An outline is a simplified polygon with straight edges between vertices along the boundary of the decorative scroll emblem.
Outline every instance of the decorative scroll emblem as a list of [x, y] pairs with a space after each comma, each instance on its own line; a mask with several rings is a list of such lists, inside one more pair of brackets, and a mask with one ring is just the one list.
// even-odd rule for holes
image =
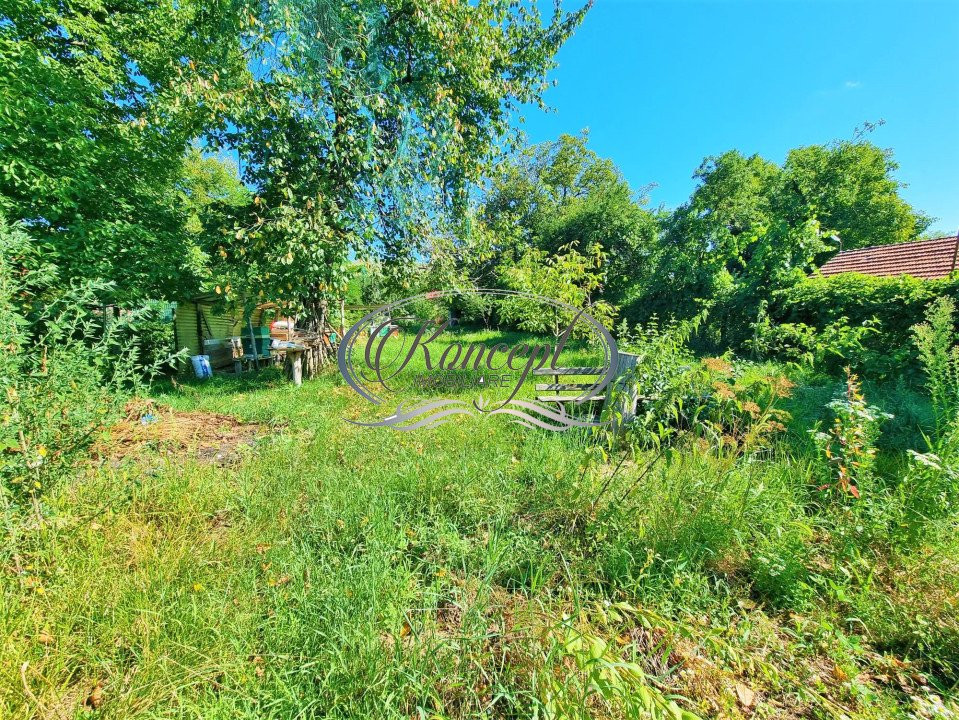
[[[617, 368], [617, 347], [609, 331], [587, 312], [555, 300], [525, 292], [486, 289], [467, 291], [435, 291], [389, 303], [370, 312], [347, 331], [338, 350], [338, 366], [346, 382], [373, 406], [390, 407], [389, 396], [401, 392], [405, 398], [388, 416], [369, 422], [350, 421], [357, 425], [392, 428], [405, 431], [438, 426], [456, 416], [501, 415], [521, 425], [563, 432], [575, 427], [596, 427], [604, 424], [587, 413], [569, 412], [576, 407], [591, 407], [614, 378]], [[455, 327], [450, 307], [480, 305], [494, 313], [498, 303], [522, 303], [526, 314], [540, 312], [551, 320], [558, 333], [546, 343], [542, 338], [520, 342], [471, 342]], [[536, 379], [573, 375], [569, 370], [584, 370], [590, 382], [539, 386], [551, 389], [573, 388], [579, 392], [571, 396], [542, 398], [535, 395]], [[571, 367], [568, 358], [585, 349], [601, 361], [593, 367]]]

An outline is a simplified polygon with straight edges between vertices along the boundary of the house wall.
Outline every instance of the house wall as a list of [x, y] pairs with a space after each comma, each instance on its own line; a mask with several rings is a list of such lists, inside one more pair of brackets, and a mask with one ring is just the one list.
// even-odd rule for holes
[[[230, 337], [243, 335], [246, 328], [242, 309], [219, 311], [214, 310], [212, 301], [186, 301], [177, 304], [174, 322], [175, 337], [177, 348], [187, 348], [189, 355], [205, 354], [210, 356], [211, 364], [214, 368], [226, 367], [232, 364], [232, 350], [230, 344]], [[256, 308], [251, 319], [254, 327], [258, 327], [264, 319], [264, 309]]]

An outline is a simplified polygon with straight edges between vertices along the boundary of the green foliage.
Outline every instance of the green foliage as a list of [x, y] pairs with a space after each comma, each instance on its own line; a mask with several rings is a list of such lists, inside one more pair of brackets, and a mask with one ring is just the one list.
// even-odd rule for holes
[[926, 312], [926, 322], [917, 325], [912, 328], [915, 343], [926, 378], [926, 385], [930, 394], [938, 428], [942, 430], [959, 417], [959, 347], [956, 343], [955, 318], [955, 303], [950, 297], [941, 297], [932, 303]]
[[125, 316], [122, 326], [114, 329], [118, 340], [132, 343], [135, 348], [134, 362], [136, 366], [145, 369], [150, 373], [170, 373], [176, 370], [175, 360], [178, 356], [175, 345], [172, 304], [160, 301], [148, 301], [133, 311], [132, 316]]
[[[98, 278], [112, 283], [111, 302], [183, 297], [215, 285], [234, 298], [266, 296], [318, 323], [325, 316], [327, 303], [345, 292], [350, 257], [382, 256], [384, 278], [403, 276], [434, 229], [447, 229], [466, 212], [468, 193], [491, 167], [498, 149], [514, 136], [513, 121], [520, 105], [540, 102], [555, 53], [586, 13], [556, 10], [544, 23], [537, 9], [502, 0], [475, 3], [298, 1], [246, 2], [167, 1], [118, 9], [97, 0], [69, 3], [13, 1], [0, 14], [0, 211], [25, 222], [65, 279]], [[229, 165], [196, 150], [200, 145], [237, 154], [251, 193]]]
[[728, 152], [718, 157], [706, 159], [694, 175], [700, 183], [688, 202], [676, 210], [666, 222], [658, 249], [639, 285], [639, 294], [633, 302], [632, 314], [639, 320], [646, 313], [676, 313], [681, 317], [690, 317], [704, 300], [714, 302], [709, 320], [719, 334], [713, 344], [723, 348], [745, 341], [746, 317], [755, 318], [758, 303], [774, 289], [788, 285], [802, 277], [802, 272], [825, 247], [821, 241], [819, 224], [813, 216], [787, 217], [778, 212], [777, 199], [783, 181], [781, 169], [757, 156], [747, 158], [736, 152]]
[[[907, 512], [907, 529], [910, 535], [924, 537], [937, 532], [952, 532], [948, 520], [955, 516], [959, 507], [959, 429], [955, 419], [928, 440], [925, 452], [909, 449], [909, 463], [900, 493]], [[945, 526], [935, 523], [947, 519]]]
[[860, 499], [862, 489], [867, 487], [872, 479], [877, 440], [881, 421], [893, 417], [875, 406], [867, 404], [857, 377], [847, 370], [845, 390], [827, 405], [834, 415], [832, 423], [827, 432], [816, 430], [811, 431], [830, 469], [830, 483], [820, 489], [828, 489]]
[[603, 294], [613, 303], [621, 296], [649, 252], [657, 231], [655, 215], [643, 207], [646, 199], [636, 196], [611, 160], [600, 157], [588, 147], [588, 134], [585, 130], [580, 136], [563, 135], [556, 141], [532, 146], [516, 154], [494, 175], [481, 207], [481, 224], [495, 236], [487, 249], [487, 266], [508, 265], [522, 255], [525, 247], [532, 247], [551, 255], [576, 242], [582, 248], [599, 246], [608, 258], [602, 277]]
[[185, 230], [192, 235], [211, 235], [204, 245], [211, 248], [219, 239], [217, 231], [225, 224], [229, 210], [245, 207], [252, 201], [252, 194], [241, 181], [235, 163], [217, 157], [203, 155], [197, 148], [191, 148], [185, 158], [182, 173], [178, 183], [182, 207], [187, 216]]
[[951, 298], [942, 297], [931, 304], [926, 313], [926, 321], [913, 327], [914, 340], [926, 378], [926, 387], [930, 395], [935, 422], [935, 430], [926, 440], [925, 452], [909, 449], [910, 461], [903, 489], [904, 502], [910, 513], [910, 529], [915, 533], [925, 531], [924, 521], [947, 518], [954, 514], [959, 500], [959, 347], [956, 343], [955, 320], [955, 303]]
[[[661, 324], [655, 317], [645, 324], [629, 327], [625, 320], [620, 325], [617, 335], [618, 350], [637, 355], [636, 363], [622, 382], [644, 398], [638, 417], [627, 427], [632, 441], [643, 447], [660, 445], [678, 431], [681, 418], [685, 418], [688, 412], [696, 409], [704, 379], [699, 372], [699, 365], [687, 342], [705, 318], [704, 313], [690, 321], [678, 321], [674, 317]], [[689, 400], [693, 408], [686, 408]]]
[[713, 303], [709, 332], [704, 334], [711, 348], [739, 348], [748, 342], [747, 324], [756, 317], [761, 303], [801, 282], [807, 272], [836, 248], [833, 241], [838, 235], [845, 249], [913, 239], [929, 225], [929, 219], [913, 210], [898, 194], [902, 186], [892, 175], [896, 168], [889, 153], [860, 138], [854, 141], [793, 149], [781, 167], [755, 155], [747, 158], [735, 150], [706, 159], [694, 175], [699, 183], [691, 198], [666, 220], [655, 250], [640, 276], [627, 312], [637, 321], [654, 314], [675, 313], [684, 318], [694, 315], [704, 301]]
[[828, 146], [816, 145], [790, 150], [783, 167], [786, 179], [784, 194], [780, 201], [786, 212], [815, 216], [826, 230], [839, 236], [845, 250], [875, 245], [892, 244], [915, 239], [927, 229], [932, 219], [911, 207], [899, 194], [904, 185], [893, 177], [898, 165], [893, 158], [893, 152], [863, 140], [861, 134], [857, 140], [838, 142]]
[[469, 191], [489, 168], [501, 139], [510, 136], [513, 113], [522, 103], [538, 103], [556, 52], [582, 18], [585, 10], [566, 14], [558, 8], [545, 25], [535, 6], [520, 6], [508, 0], [485, 0], [479, 3], [436, 3], [429, 0], [374, 2], [306, 2], [283, 0], [261, 6], [249, 19], [248, 35], [252, 54], [262, 69], [243, 92], [231, 99], [230, 126], [221, 139], [237, 148], [244, 168], [244, 179], [255, 188], [254, 204], [223, 240], [223, 269], [236, 289], [264, 290], [290, 310], [304, 312], [309, 323], [323, 322], [328, 301], [345, 291], [348, 258], [378, 255], [385, 260], [384, 273], [400, 273], [430, 236], [464, 213]]
[[193, 241], [184, 230], [185, 215], [176, 187], [186, 145], [210, 123], [210, 107], [204, 102], [230, 67], [243, 68], [238, 35], [231, 32], [232, 15], [227, 4], [202, 0], [183, 2], [125, 3], [122, 10], [100, 0], [73, 2], [11, 0], [0, 11], [0, 210], [12, 221], [24, 221], [60, 271], [63, 281], [98, 278], [114, 283], [113, 299], [124, 301], [196, 289], [203, 267]]
[[752, 324], [753, 334], [747, 346], [759, 357], [772, 358], [797, 363], [828, 372], [836, 372], [839, 368], [848, 366], [868, 373], [877, 371], [877, 367], [887, 367], [888, 357], [866, 348], [869, 337], [877, 332], [878, 319], [873, 318], [858, 326], [849, 326], [847, 318], [843, 317], [820, 328], [813, 327], [804, 323], [774, 323], [770, 320], [764, 300], [760, 305], [759, 316], [756, 322]]
[[736, 458], [754, 458], [772, 447], [791, 416], [780, 407], [783, 399], [791, 397], [794, 384], [784, 375], [765, 366], [754, 366], [747, 363], [730, 364], [719, 358], [706, 358], [701, 363], [702, 370], [709, 384], [707, 399], [696, 429], [699, 436], [708, 439], [721, 457]]
[[878, 317], [882, 320], [886, 338], [898, 347], [910, 339], [910, 327], [922, 320], [927, 305], [939, 295], [954, 292], [954, 282], [947, 280], [927, 281], [908, 276], [878, 277], [850, 273], [827, 277], [813, 276], [796, 285], [775, 294], [771, 303], [770, 313], [774, 319], [787, 322], [801, 322], [818, 327], [846, 318], [849, 324], [858, 325]]
[[[909, 717], [953, 712], [929, 690], [959, 678], [956, 558], [959, 515], [959, 362], [954, 323], [955, 281], [805, 276], [842, 242], [844, 249], [912, 239], [929, 223], [902, 199], [891, 153], [862, 140], [794, 149], [781, 166], [732, 151], [703, 161], [692, 198], [672, 214], [648, 211], [611, 161], [589, 150], [586, 133], [518, 151], [494, 174], [498, 151], [515, 143], [514, 120], [522, 105], [539, 104], [556, 53], [586, 12], [556, 12], [543, 23], [534, 3], [415, 0], [71, 2], [11, 0], [0, 11], [0, 209], [21, 225], [0, 224], [0, 565], [1, 624], [8, 641], [0, 658], [0, 711], [13, 716], [96, 713], [84, 682], [104, 691], [108, 715], [297, 716], [333, 706], [344, 717], [731, 716], [784, 707], [815, 716]], [[176, 456], [160, 461], [151, 446], [126, 466], [89, 464], [89, 448], [150, 370], [162, 364], [171, 329], [154, 298], [188, 294], [206, 284], [251, 304], [260, 295], [320, 323], [335, 299], [365, 304], [436, 289], [510, 288], [555, 297], [610, 324], [618, 304], [627, 310], [619, 346], [638, 360], [620, 389], [639, 395], [638, 413], [609, 452], [594, 435], [528, 433], [508, 424], [462, 425], [376, 436], [341, 420], [361, 415], [359, 400], [325, 376], [294, 389], [267, 376], [150, 388], [181, 411], [231, 413], [272, 424], [230, 469]], [[848, 364], [882, 379], [921, 364], [933, 409], [903, 381], [865, 394], [854, 375], [830, 404], [827, 430], [809, 435], [832, 386], [792, 383], [778, 366], [737, 361], [731, 351], [744, 349], [826, 371]], [[466, 294], [449, 305], [425, 302], [415, 310], [556, 334], [567, 319], [515, 301], [499, 317], [481, 296]], [[897, 414], [894, 443], [878, 429], [892, 408]], [[236, 153], [243, 172], [199, 149]], [[722, 353], [700, 359], [691, 344]], [[822, 483], [844, 501], [824, 502]]]
[[[714, 450], [718, 456], [734, 460], [767, 449], [775, 436], [785, 429], [789, 415], [778, 407], [780, 400], [789, 396], [793, 385], [786, 377], [741, 363], [734, 364], [723, 358], [698, 359], [689, 348], [689, 340], [707, 316], [705, 312], [690, 321], [677, 321], [673, 319], [662, 325], [655, 320], [631, 331], [624, 325], [620, 333], [620, 348], [637, 355], [636, 364], [626, 375], [625, 384], [638, 398], [637, 415], [624, 429], [626, 439], [638, 448], [677, 446]], [[619, 394], [614, 392], [614, 406]]]
[[[906, 717], [937, 694], [948, 707], [956, 653], [954, 512], [914, 546], [895, 533], [859, 534], [856, 504], [825, 502], [816, 489], [818, 464], [807, 447], [805, 404], [823, 408], [817, 389], [803, 384], [789, 401], [801, 421], [754, 453], [721, 452], [711, 443], [676, 444], [664, 454], [631, 449], [610, 481], [619, 456], [584, 466], [591, 438], [533, 431], [503, 423], [451, 423], [423, 432], [371, 434], [342, 420], [363, 413], [363, 402], [327, 374], [294, 389], [272, 377], [219, 377], [206, 383], [164, 383], [150, 396], [181, 411], [226, 413], [271, 424], [230, 468], [179, 455], [162, 458], [149, 448], [120, 468], [108, 462], [44, 495], [44, 523], [4, 524], [3, 561], [23, 571], [2, 575], [5, 633], [22, 639], [0, 657], [0, 706], [8, 716], [29, 716], [41, 702], [60, 698], [82, 670], [95, 665], [104, 681], [104, 712], [125, 717], [134, 706], [156, 715], [188, 711], [200, 716], [261, 717], [265, 706], [283, 718], [337, 698], [341, 714], [356, 716], [543, 716], [550, 707], [584, 719], [599, 711], [672, 714], [660, 701], [704, 717], [743, 714], [743, 698], [754, 692], [754, 707], [798, 707], [828, 718], [840, 703], [851, 718]], [[734, 390], [714, 416], [727, 428], [763, 402], [781, 368], [712, 359], [705, 371]], [[898, 477], [897, 455], [878, 450], [870, 493], [886, 503], [880, 487]], [[898, 393], [892, 385], [869, 393], [884, 408]], [[608, 479], [610, 489], [595, 508], [592, 499]], [[38, 702], [23, 694], [23, 673]], [[131, 653], [137, 654], [137, 673], [128, 674]], [[216, 685], [196, 681], [216, 672]]]
[[[908, 276], [876, 277], [850, 273], [827, 277], [811, 277], [773, 295], [769, 308], [769, 316], [774, 324], [770, 350], [774, 352], [777, 344], [788, 355], [789, 334], [797, 335], [794, 353], [811, 352], [814, 358], [825, 354], [826, 366], [833, 370], [838, 360], [829, 361], [828, 356], [838, 349], [856, 371], [867, 377], [890, 377], [900, 374], [917, 360], [910, 329], [922, 321], [926, 307], [939, 296], [959, 296], [959, 287], [954, 280], [922, 280]], [[819, 338], [809, 337], [803, 326], [810, 329]], [[779, 329], [790, 324], [793, 328]]]
[[[516, 263], [503, 269], [503, 283], [508, 289], [558, 300], [578, 310], [584, 309], [603, 325], [611, 324], [614, 308], [604, 301], [593, 299], [600, 285], [606, 255], [598, 244], [587, 247], [585, 255], [579, 252], [574, 244], [559, 248], [555, 255], [548, 255], [545, 251], [534, 248], [527, 250]], [[572, 311], [556, 309], [551, 313], [544, 310], [542, 302], [518, 297], [505, 297], [499, 308], [500, 319], [529, 332], [548, 332], [558, 337], [574, 318]], [[585, 330], [585, 324], [577, 323], [573, 332]]]
[[113, 319], [99, 307], [98, 297], [112, 288], [94, 281], [63, 286], [56, 268], [39, 257], [35, 246], [19, 227], [0, 222], [0, 385], [0, 475], [4, 492], [37, 496], [65, 471], [86, 458], [89, 445], [106, 425], [117, 417], [129, 392], [138, 386], [144, 368], [138, 364], [137, 317], [129, 313]]
[[[559, 673], [543, 673], [539, 691], [543, 699], [545, 717], [553, 718], [595, 717], [598, 712], [630, 718], [649, 718], [653, 720], [701, 720], [700, 716], [681, 708], [674, 699], [666, 696], [651, 681], [641, 663], [624, 659], [615, 647], [594, 630], [590, 622], [608, 624], [623, 620], [642, 621], [642, 614], [624, 602], [610, 608], [598, 603], [591, 613], [584, 612], [582, 618], [565, 620], [548, 632], [556, 636], [548, 661], [564, 669]], [[569, 667], [575, 668], [570, 675]]]

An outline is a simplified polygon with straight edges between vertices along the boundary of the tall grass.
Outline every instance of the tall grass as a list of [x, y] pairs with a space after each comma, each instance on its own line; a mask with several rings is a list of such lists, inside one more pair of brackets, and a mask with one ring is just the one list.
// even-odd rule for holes
[[[370, 408], [332, 372], [295, 389], [276, 374], [155, 386], [153, 397], [180, 410], [221, 412], [265, 424], [257, 443], [226, 468], [177, 457], [90, 466], [43, 497], [43, 518], [5, 517], [3, 542], [18, 558], [2, 580], [0, 707], [10, 717], [381, 717], [576, 717], [779, 716], [908, 717], [948, 705], [957, 670], [955, 513], [939, 513], [935, 531], [910, 536], [903, 523], [929, 523], [905, 512], [909, 454], [922, 440], [920, 425], [902, 425], [894, 448], [876, 444], [875, 481], [842, 502], [820, 487], [829, 468], [807, 433], [817, 420], [832, 420], [826, 404], [842, 383], [802, 374], [792, 396], [776, 400], [793, 413], [786, 431], [767, 434], [758, 445], [732, 441], [759, 381], [783, 370], [770, 365], [713, 366], [724, 374], [723, 404], [710, 399], [700, 417], [724, 432], [682, 431], [660, 446], [636, 442], [612, 453], [591, 432], [546, 433], [482, 417], [411, 433], [361, 428], [344, 421], [368, 416]], [[916, 418], [930, 416], [918, 395], [897, 400], [896, 388], [864, 385], [863, 394], [886, 411], [897, 402], [916, 404]]]

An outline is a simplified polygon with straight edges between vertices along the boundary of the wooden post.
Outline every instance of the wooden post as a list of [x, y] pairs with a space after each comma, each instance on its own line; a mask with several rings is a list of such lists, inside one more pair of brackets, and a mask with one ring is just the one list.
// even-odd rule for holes
[[292, 380], [294, 384], [298, 386], [302, 384], [303, 372], [303, 350], [296, 348], [291, 348], [286, 351], [286, 368], [288, 377]]
[[339, 305], [340, 315], [340, 327], [339, 338], [341, 342], [345, 334], [345, 299], [341, 297]]
[[234, 375], [238, 375], [242, 373], [242, 358], [243, 354], [242, 341], [241, 337], [232, 336], [230, 340], [233, 362]]
[[256, 346], [256, 338], [254, 335], [252, 321], [251, 316], [248, 320], [248, 329], [250, 334], [251, 344], [252, 349], [253, 353], [254, 362], [256, 370], [260, 369], [257, 347]]

